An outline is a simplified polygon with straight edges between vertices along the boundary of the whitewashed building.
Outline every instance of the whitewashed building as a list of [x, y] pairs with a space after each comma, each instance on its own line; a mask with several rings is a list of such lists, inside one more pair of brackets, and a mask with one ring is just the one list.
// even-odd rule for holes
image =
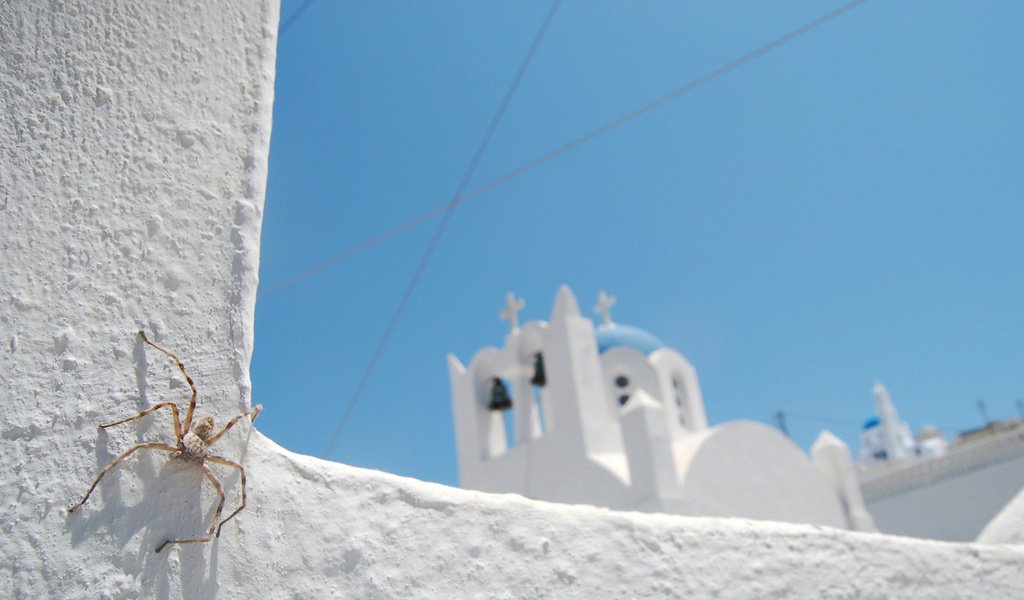
[[879, 529], [886, 533], [952, 541], [973, 541], [1024, 486], [1024, 421], [991, 422], [987, 427], [961, 435], [951, 447], [940, 430], [926, 424], [912, 437], [909, 425], [901, 420], [887, 389], [880, 383], [873, 387], [876, 414], [866, 422], [862, 431], [858, 479], [866, 504]]
[[[564, 286], [558, 292], [549, 322], [533, 321], [520, 326], [516, 314], [524, 304], [510, 293], [503, 315], [512, 325], [501, 348], [483, 348], [465, 367], [454, 355], [448, 357], [461, 484], [466, 488], [494, 492], [515, 492], [531, 498], [614, 508], [691, 515], [730, 516], [827, 525], [843, 528], [874, 529], [861, 505], [846, 446], [832, 436], [817, 467], [800, 449], [774, 428], [750, 421], [730, 422], [709, 428], [696, 370], [686, 358], [644, 330], [612, 322], [610, 309], [615, 300], [602, 293], [597, 309], [604, 323], [597, 327], [581, 314], [571, 289]], [[836, 442], [846, 459], [835, 458]]]

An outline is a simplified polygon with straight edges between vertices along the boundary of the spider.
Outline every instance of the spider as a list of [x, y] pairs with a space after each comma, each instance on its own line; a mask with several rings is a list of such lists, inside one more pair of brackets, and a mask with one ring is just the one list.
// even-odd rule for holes
[[[214, 434], [214, 420], [212, 416], [200, 416], [193, 425], [193, 416], [196, 405], [197, 389], [182, 362], [176, 355], [149, 340], [141, 329], [139, 334], [144, 342], [174, 360], [191, 389], [191, 399], [183, 424], [179, 419], [178, 408], [176, 402], [162, 402], [135, 415], [115, 422], [99, 425], [103, 429], [135, 420], [164, 407], [170, 408], [172, 412], [176, 446], [160, 443], [144, 443], [133, 446], [116, 458], [100, 472], [80, 502], [70, 507], [67, 512], [72, 513], [84, 504], [104, 476], [120, 462], [138, 450], [147, 449], [169, 452], [172, 459], [179, 459], [197, 466], [212, 484], [220, 497], [212, 524], [205, 537], [189, 539], [167, 539], [156, 548], [157, 554], [169, 544], [187, 544], [208, 542], [215, 537], [219, 537], [222, 526], [242, 511], [246, 505], [246, 481], [245, 470], [240, 464], [209, 453], [209, 448], [222, 437], [243, 417], [250, 415], [252, 423], [262, 409], [262, 405], [258, 405], [230, 420], [224, 428]], [[219, 522], [225, 503], [225, 495], [222, 485], [205, 462], [215, 463], [236, 469], [240, 472], [241, 490], [241, 505], [224, 520]]]

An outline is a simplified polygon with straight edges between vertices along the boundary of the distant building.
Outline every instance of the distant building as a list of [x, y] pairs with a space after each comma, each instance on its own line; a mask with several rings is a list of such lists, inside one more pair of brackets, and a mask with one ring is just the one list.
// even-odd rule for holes
[[933, 426], [925, 426], [912, 438], [909, 426], [900, 420], [887, 390], [879, 383], [873, 389], [877, 415], [866, 423], [861, 436], [860, 465], [858, 476], [863, 497], [880, 531], [887, 533], [953, 541], [972, 541], [1024, 486], [1024, 424], [1020, 421], [994, 422], [983, 428], [962, 433], [950, 447], [941, 431]]
[[917, 455], [917, 446], [908, 425], [900, 420], [887, 389], [880, 383], [876, 383], [872, 391], [875, 398], [875, 409], [878, 416], [873, 417], [866, 422], [861, 434], [860, 462], [867, 465], [908, 458]]
[[709, 428], [696, 371], [687, 359], [644, 330], [614, 323], [609, 312], [614, 299], [602, 294], [597, 309], [604, 322], [597, 328], [580, 313], [575, 297], [567, 286], [558, 291], [550, 322], [534, 321], [519, 327], [517, 313], [524, 304], [510, 294], [504, 316], [512, 325], [502, 348], [482, 348], [465, 367], [455, 356], [448, 356], [461, 486], [491, 492], [513, 492], [535, 499], [688, 515], [733, 516], [873, 530], [870, 517], [864, 512], [848, 448], [832, 435], [823, 436], [816, 446], [814, 462], [775, 428], [749, 421], [731, 422]]

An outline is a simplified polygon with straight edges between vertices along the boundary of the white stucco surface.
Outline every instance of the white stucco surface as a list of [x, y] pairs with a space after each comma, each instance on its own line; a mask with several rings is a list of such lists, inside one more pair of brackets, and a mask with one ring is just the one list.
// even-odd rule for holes
[[1024, 544], [1024, 488], [982, 529], [977, 538], [978, 542], [987, 543]]
[[952, 541], [974, 541], [993, 518], [1012, 504], [1014, 497], [1020, 491], [1024, 472], [1024, 457], [1018, 457], [944, 479], [925, 486], [915, 488], [866, 503], [880, 531], [896, 535], [905, 535]]
[[675, 446], [676, 460], [685, 475], [680, 493], [683, 514], [715, 516], [742, 515], [746, 517], [800, 523], [817, 523], [846, 529], [847, 522], [837, 495], [798, 447], [776, 429], [752, 421], [736, 421], [723, 424], [678, 441]]
[[[623, 513], [458, 490], [294, 455], [243, 424], [215, 447], [220, 454], [243, 461], [249, 471], [250, 505], [213, 543], [153, 550], [165, 538], [203, 532], [212, 510], [213, 496], [194, 469], [151, 452], [131, 458], [103, 481], [87, 506], [71, 516], [66, 513], [102, 467], [123, 449], [141, 440], [172, 441], [166, 413], [101, 433], [95, 426], [165, 400], [187, 400], [187, 389], [166, 359], [138, 342], [139, 326], [182, 356], [199, 386], [200, 408], [223, 421], [248, 406], [258, 243], [269, 137], [277, 5], [265, 1], [141, 3], [83, 1], [0, 3], [0, 434], [4, 450], [0, 455], [0, 596], [15, 598], [451, 598], [696, 597], [1013, 597], [1024, 585], [1024, 548], [931, 542], [794, 525]], [[224, 471], [230, 506], [237, 500], [238, 478]]]
[[[200, 534], [213, 499], [207, 485], [200, 503], [198, 472], [165, 461], [166, 454], [147, 452], [132, 458], [102, 483], [90, 503], [69, 518], [65, 508], [79, 499], [100, 469], [117, 454], [140, 440], [174, 442], [168, 413], [100, 433], [97, 424], [125, 417], [161, 400], [188, 400], [187, 391], [165, 357], [144, 349], [135, 333], [141, 328], [183, 356], [199, 386], [201, 410], [225, 421], [250, 403], [248, 366], [251, 355], [259, 238], [270, 129], [278, 4], [269, 1], [124, 3], [116, 0], [49, 2], [0, 2], [0, 405], [2, 532], [0, 539], [0, 596], [23, 598], [101, 598], [146, 596], [203, 598], [202, 586], [217, 585], [218, 548], [210, 546], [153, 554], [162, 537]], [[245, 427], [217, 445], [216, 451], [232, 459], [242, 456]], [[234, 549], [246, 518], [224, 535]], [[237, 476], [228, 471], [222, 475], [231, 492], [238, 492]], [[230, 562], [245, 560], [244, 551], [236, 550]]]

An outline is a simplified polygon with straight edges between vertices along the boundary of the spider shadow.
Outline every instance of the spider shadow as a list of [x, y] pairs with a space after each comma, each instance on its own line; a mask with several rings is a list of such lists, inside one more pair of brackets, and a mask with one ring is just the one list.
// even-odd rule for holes
[[[169, 598], [172, 588], [170, 581], [179, 567], [183, 595], [190, 598], [214, 598], [218, 588], [216, 579], [219, 545], [217, 537], [207, 543], [166, 546], [158, 555], [155, 551], [165, 540], [204, 537], [213, 521], [217, 497], [211, 485], [195, 465], [170, 458], [170, 453], [143, 449], [120, 464], [102, 480], [87, 504], [66, 519], [65, 529], [70, 531], [72, 544], [77, 547], [87, 538], [98, 537], [108, 540], [111, 546], [124, 549], [140, 536], [136, 551], [130, 554], [114, 552], [113, 561], [123, 572], [136, 574], [146, 597]], [[209, 561], [204, 556], [208, 547], [211, 553]], [[177, 563], [170, 557], [177, 552]], [[104, 467], [109, 461], [98, 461]]]
[[[134, 554], [112, 552], [112, 562], [125, 572], [136, 575], [145, 597], [170, 598], [172, 590], [171, 579], [180, 569], [181, 592], [187, 598], [215, 598], [218, 592], [219, 543], [217, 537], [206, 543], [166, 546], [159, 555], [154, 550], [168, 539], [185, 539], [205, 536], [213, 520], [218, 497], [213, 487], [194, 464], [172, 458], [169, 452], [142, 448], [104, 475], [87, 503], [65, 519], [64, 530], [70, 534], [72, 546], [78, 547], [86, 538], [101, 537], [123, 549], [140, 534], [141, 542]], [[140, 339], [134, 352], [137, 363], [136, 379], [139, 390], [139, 411], [148, 406], [146, 375], [149, 365]], [[100, 428], [95, 447], [97, 474], [132, 444], [127, 445], [113, 453], [108, 450], [111, 434]], [[125, 427], [134, 429], [135, 444], [153, 441], [175, 444], [161, 435], [145, 435], [157, 419], [167, 415], [151, 414]], [[237, 477], [222, 478], [223, 473], [215, 472], [224, 486], [227, 499], [226, 510], [232, 510], [232, 492], [237, 495]], [[117, 440], [123, 440], [125, 435], [115, 433]], [[204, 557], [207, 547], [210, 551], [209, 561]], [[176, 552], [178, 560], [170, 558]]]

